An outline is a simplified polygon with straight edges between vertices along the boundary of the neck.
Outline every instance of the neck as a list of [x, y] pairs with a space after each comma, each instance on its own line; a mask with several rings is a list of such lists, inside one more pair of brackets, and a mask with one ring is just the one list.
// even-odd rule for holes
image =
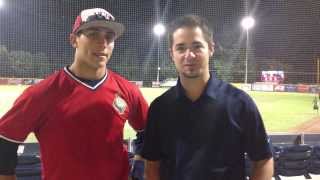
[[181, 84], [184, 89], [186, 93], [186, 95], [190, 100], [194, 102], [195, 101], [200, 97], [206, 87], [207, 84], [210, 77], [210, 74], [207, 75], [202, 77], [196, 78], [188, 78], [181, 76], [180, 75], [180, 80]]
[[107, 72], [106, 65], [105, 67], [97, 68], [89, 68], [86, 66], [81, 65], [75, 62], [73, 62], [69, 68], [70, 71], [78, 77], [85, 79], [92, 80], [97, 80], [102, 78]]

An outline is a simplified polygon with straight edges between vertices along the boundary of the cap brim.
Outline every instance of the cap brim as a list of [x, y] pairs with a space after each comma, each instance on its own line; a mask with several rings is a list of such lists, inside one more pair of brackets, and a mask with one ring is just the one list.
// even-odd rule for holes
[[124, 25], [120, 23], [109, 21], [102, 20], [98, 20], [96, 21], [88, 22], [83, 24], [77, 29], [76, 33], [82, 30], [90, 28], [100, 27], [109, 29], [115, 32], [115, 34], [116, 38], [117, 38], [123, 34], [125, 29]]

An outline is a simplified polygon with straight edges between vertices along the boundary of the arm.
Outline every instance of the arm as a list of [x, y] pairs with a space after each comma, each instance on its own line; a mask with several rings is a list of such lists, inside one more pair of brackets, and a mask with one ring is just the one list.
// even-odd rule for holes
[[18, 144], [16, 143], [11, 142], [4, 139], [0, 138], [0, 180], [16, 180], [15, 172], [15, 168], [17, 163], [17, 154]]
[[0, 175], [0, 180], [16, 180], [16, 176], [12, 175], [8, 176]]
[[273, 167], [273, 162], [271, 144], [270, 140], [266, 132], [262, 118], [257, 107], [251, 98], [248, 98], [247, 106], [245, 112], [244, 116], [246, 120], [245, 127], [245, 138], [246, 136], [245, 143], [246, 151], [249, 157], [252, 161], [252, 170], [250, 180], [271, 180], [273, 173], [274, 165]]
[[160, 168], [160, 162], [158, 161], [150, 161], [148, 160], [144, 163], [146, 164], [145, 167], [145, 179], [150, 180], [160, 180], [160, 172], [159, 174]]
[[252, 176], [251, 175], [250, 180], [271, 180], [273, 175], [273, 169], [274, 171], [273, 164], [273, 158], [268, 158], [270, 159], [266, 159], [257, 161], [253, 161]]
[[146, 180], [160, 180], [160, 161], [162, 158], [161, 153], [162, 149], [162, 145], [161, 132], [165, 132], [166, 131], [161, 131], [161, 125], [160, 123], [164, 121], [160, 121], [162, 116], [160, 115], [164, 114], [161, 110], [165, 109], [164, 108], [160, 108], [161, 106], [159, 108], [159, 104], [156, 99], [155, 101], [153, 101], [149, 109], [148, 116], [148, 120], [147, 127], [146, 127], [143, 139], [144, 139], [143, 146], [141, 152], [142, 157], [146, 159], [145, 161], [145, 165], [144, 176]]

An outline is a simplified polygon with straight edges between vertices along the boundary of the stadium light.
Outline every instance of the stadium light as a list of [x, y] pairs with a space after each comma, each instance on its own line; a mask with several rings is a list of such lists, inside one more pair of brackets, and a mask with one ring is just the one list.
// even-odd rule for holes
[[163, 24], [159, 23], [155, 25], [153, 29], [154, 34], [158, 37], [158, 50], [157, 65], [157, 82], [159, 85], [159, 77], [161, 68], [160, 67], [160, 40], [161, 36], [165, 33], [165, 26]]
[[165, 28], [163, 24], [159, 23], [155, 25], [153, 29], [153, 30], [156, 36], [157, 35], [159, 37], [163, 35], [165, 32]]
[[242, 28], [246, 30], [246, 49], [245, 66], [245, 76], [244, 83], [247, 84], [248, 74], [248, 55], [249, 39], [249, 30], [254, 26], [255, 22], [254, 18], [250, 16], [247, 16], [242, 19], [241, 24]]
[[254, 21], [253, 17], [249, 16], [247, 16], [243, 18], [241, 22], [241, 26], [245, 29], [247, 30], [251, 29], [254, 25], [255, 23], [255, 19]]
[[0, 7], [1, 9], [4, 5], [4, 4], [3, 0], [0, 0]]

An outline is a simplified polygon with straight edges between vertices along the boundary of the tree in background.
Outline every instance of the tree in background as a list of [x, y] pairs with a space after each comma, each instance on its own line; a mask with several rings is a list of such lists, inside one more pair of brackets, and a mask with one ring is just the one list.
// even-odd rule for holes
[[1, 77], [27, 78], [42, 78], [46, 75], [50, 73], [52, 70], [52, 66], [47, 57], [46, 54], [40, 52], [40, 53], [33, 54], [29, 52], [23, 51], [8, 51], [8, 49], [4, 46], [0, 46], [0, 73]]
[[8, 50], [6, 46], [0, 45], [0, 77], [1, 77], [5, 76], [8, 72], [8, 68], [7, 67], [9, 60], [8, 61], [9, 54]]

